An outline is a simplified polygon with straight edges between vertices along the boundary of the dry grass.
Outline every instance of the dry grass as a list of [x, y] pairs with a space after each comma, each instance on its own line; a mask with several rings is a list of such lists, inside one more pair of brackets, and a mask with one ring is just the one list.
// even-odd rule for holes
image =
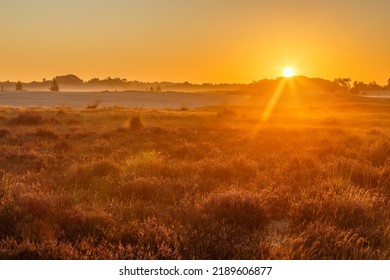
[[350, 100], [335, 96], [327, 99], [310, 97], [304, 102], [282, 102], [268, 123], [259, 122], [264, 105], [241, 108], [224, 108], [168, 111], [97, 108], [93, 110], [53, 109], [3, 109], [0, 121], [0, 259], [328, 259], [390, 259], [390, 157], [390, 104], [385, 102]]
[[101, 101], [102, 100], [97, 99], [99, 100], [95, 100], [92, 104], [86, 106], [85, 108], [88, 109], [95, 109], [100, 105]]

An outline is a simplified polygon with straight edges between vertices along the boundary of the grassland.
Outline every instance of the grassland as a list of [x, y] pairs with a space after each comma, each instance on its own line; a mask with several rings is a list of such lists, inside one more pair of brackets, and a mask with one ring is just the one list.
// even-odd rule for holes
[[72, 109], [68, 108], [0, 108], [0, 259], [390, 259], [390, 102], [318, 95], [302, 98], [293, 102], [282, 100], [267, 123], [260, 122], [265, 103], [243, 107], [170, 110], [135, 110], [120, 108]]

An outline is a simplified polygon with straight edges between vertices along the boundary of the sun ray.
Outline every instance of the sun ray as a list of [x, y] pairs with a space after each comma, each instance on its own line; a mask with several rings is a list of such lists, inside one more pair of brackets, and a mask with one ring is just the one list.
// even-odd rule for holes
[[276, 90], [272, 96], [265, 109], [262, 116], [262, 120], [263, 122], [267, 122], [279, 99], [286, 85], [287, 80], [286, 79], [282, 79], [279, 84]]

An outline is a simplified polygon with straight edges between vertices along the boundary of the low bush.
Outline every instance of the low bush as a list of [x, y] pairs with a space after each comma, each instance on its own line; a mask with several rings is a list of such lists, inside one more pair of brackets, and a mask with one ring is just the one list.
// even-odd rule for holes
[[27, 112], [23, 112], [18, 115], [18, 116], [14, 118], [9, 121], [9, 124], [14, 125], [27, 125], [25, 126], [34, 125], [41, 125], [50, 123], [55, 124], [60, 122], [56, 119], [52, 117], [48, 117], [43, 114], [39, 113]]

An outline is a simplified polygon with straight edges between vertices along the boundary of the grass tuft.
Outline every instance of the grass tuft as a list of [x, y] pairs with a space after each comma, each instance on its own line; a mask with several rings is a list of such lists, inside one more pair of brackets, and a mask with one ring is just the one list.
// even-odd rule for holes
[[0, 138], [3, 138], [8, 136], [12, 134], [12, 131], [10, 129], [6, 128], [0, 128]]
[[139, 116], [135, 116], [131, 118], [130, 126], [131, 130], [139, 130], [144, 127], [143, 126], [143, 125]]
[[249, 229], [262, 228], [266, 226], [269, 221], [269, 218], [263, 206], [262, 205], [260, 197], [254, 194], [240, 192], [238, 191], [230, 191], [216, 194], [211, 194], [206, 200], [203, 206], [203, 211], [214, 220], [221, 223], [225, 223]]
[[54, 124], [59, 123], [58, 120], [52, 117], [48, 117], [43, 114], [39, 113], [27, 112], [23, 112], [18, 115], [18, 116], [14, 118], [9, 121], [9, 124], [14, 125], [23, 125], [27, 126], [34, 125], [41, 125], [50, 123]]

